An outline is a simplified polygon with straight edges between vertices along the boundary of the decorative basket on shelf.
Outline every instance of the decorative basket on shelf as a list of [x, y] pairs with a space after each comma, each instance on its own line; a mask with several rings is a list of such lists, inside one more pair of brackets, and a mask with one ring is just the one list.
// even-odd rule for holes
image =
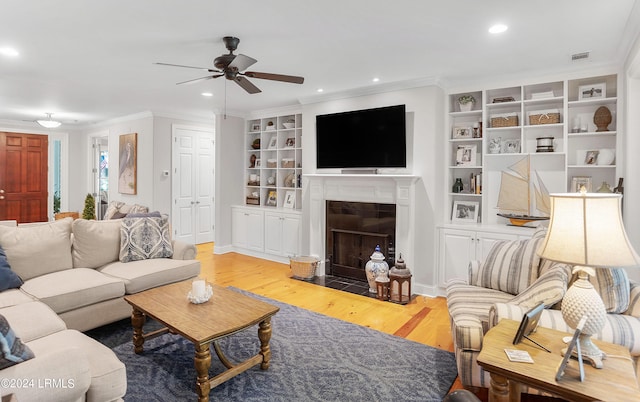
[[552, 124], [560, 123], [560, 115], [559, 111], [555, 110], [549, 111], [540, 111], [532, 112], [529, 116], [529, 125], [533, 125]]
[[495, 115], [491, 117], [491, 128], [506, 127], [511, 127], [518, 126], [518, 116], [515, 114], [505, 114], [501, 115]]
[[260, 199], [259, 197], [247, 196], [246, 199], [246, 204], [249, 205], [260, 205]]

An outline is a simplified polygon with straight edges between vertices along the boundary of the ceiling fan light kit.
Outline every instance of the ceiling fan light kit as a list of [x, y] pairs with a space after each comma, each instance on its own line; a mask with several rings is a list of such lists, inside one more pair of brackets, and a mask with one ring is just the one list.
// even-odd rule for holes
[[60, 126], [61, 122], [53, 120], [52, 119], [51, 117], [52, 113], [46, 113], [46, 114], [48, 118], [45, 120], [36, 120], [37, 123], [41, 126], [47, 128], [56, 128]]
[[217, 78], [223, 76], [227, 79], [235, 82], [243, 89], [250, 94], [260, 93], [262, 91], [245, 77], [301, 84], [305, 81], [303, 77], [278, 74], [248, 71], [243, 71], [257, 62], [257, 60], [243, 54], [233, 55], [240, 41], [238, 37], [227, 36], [222, 39], [229, 53], [219, 56], [214, 59], [214, 63], [215, 69], [165, 63], [154, 63], [159, 65], [198, 69], [207, 71], [214, 74], [177, 83], [177, 85], [186, 84], [192, 84], [198, 82]]

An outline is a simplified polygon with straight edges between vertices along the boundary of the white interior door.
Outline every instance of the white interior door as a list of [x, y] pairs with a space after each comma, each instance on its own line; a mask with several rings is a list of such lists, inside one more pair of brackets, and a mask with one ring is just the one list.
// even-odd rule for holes
[[214, 131], [198, 127], [192, 127], [175, 125], [171, 128], [173, 132], [172, 171], [172, 190], [173, 194], [172, 215], [173, 237], [177, 239], [194, 244], [198, 244], [213, 241], [215, 224], [214, 219], [214, 165]]

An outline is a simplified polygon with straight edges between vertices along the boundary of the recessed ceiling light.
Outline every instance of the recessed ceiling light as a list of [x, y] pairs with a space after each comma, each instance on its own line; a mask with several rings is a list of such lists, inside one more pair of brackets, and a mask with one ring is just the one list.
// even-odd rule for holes
[[9, 57], [16, 57], [19, 55], [18, 51], [12, 48], [8, 47], [2, 47], [4, 48], [0, 48], [0, 55], [6, 56]]
[[379, 82], [380, 79], [377, 77], [376, 77], [371, 80], [374, 82]]
[[318, 88], [317, 91], [318, 92], [322, 92], [325, 91], [321, 88]]
[[508, 26], [503, 24], [495, 24], [489, 28], [489, 32], [493, 34], [496, 34], [505, 32], [508, 28]]
[[207, 97], [212, 97], [213, 95], [213, 93], [208, 92], [204, 92], [200, 95]]

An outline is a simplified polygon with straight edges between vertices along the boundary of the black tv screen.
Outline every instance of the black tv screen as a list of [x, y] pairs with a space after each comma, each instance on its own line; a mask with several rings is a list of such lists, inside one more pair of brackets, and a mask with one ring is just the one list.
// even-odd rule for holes
[[392, 106], [330, 114], [316, 115], [316, 146], [317, 168], [341, 168], [346, 169], [371, 168], [406, 168], [406, 130], [405, 105]]

